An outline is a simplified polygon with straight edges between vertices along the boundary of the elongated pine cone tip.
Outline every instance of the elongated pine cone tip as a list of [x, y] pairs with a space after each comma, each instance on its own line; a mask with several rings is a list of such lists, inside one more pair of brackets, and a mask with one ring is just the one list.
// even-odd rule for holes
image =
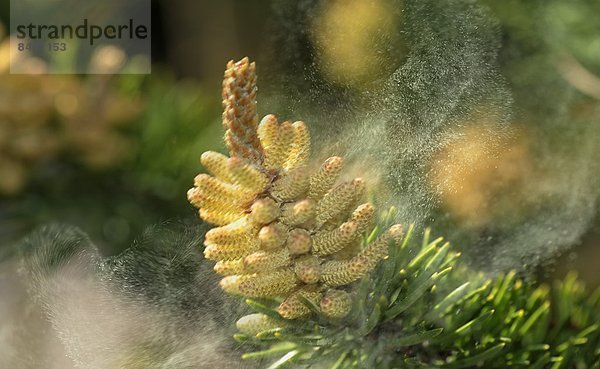
[[[258, 121], [256, 102], [256, 66], [247, 57], [237, 62], [230, 61], [224, 74], [222, 95], [223, 103], [223, 124], [229, 156], [210, 151], [203, 153], [199, 160], [209, 174], [199, 174], [194, 181], [194, 187], [188, 191], [188, 201], [200, 209], [199, 215], [204, 221], [217, 225], [205, 235], [205, 258], [217, 261], [214, 270], [224, 276], [219, 285], [228, 293], [250, 297], [280, 297], [284, 299], [278, 309], [282, 318], [293, 319], [308, 316], [311, 311], [304, 303], [301, 296], [319, 306], [325, 316], [335, 319], [344, 318], [350, 311], [351, 295], [342, 289], [370, 272], [387, 254], [389, 242], [401, 238], [402, 228], [398, 225], [392, 227], [373, 242], [366, 244], [362, 237], [370, 228], [375, 212], [373, 205], [364, 201], [366, 182], [360, 178], [337, 184], [344, 163], [341, 157], [330, 157], [313, 173], [309, 172], [310, 138], [308, 127], [301, 121], [280, 123], [275, 115], [270, 114]], [[262, 315], [252, 315], [238, 320], [239, 330], [252, 334], [274, 323]]]

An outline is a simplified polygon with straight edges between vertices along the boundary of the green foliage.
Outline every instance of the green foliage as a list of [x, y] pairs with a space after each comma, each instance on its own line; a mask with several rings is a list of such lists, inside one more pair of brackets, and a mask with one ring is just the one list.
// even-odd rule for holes
[[[28, 181], [20, 193], [7, 197], [1, 194], [0, 215], [5, 219], [0, 237], [0, 258], [7, 258], [13, 252], [6, 245], [32, 230], [38, 223], [61, 221], [74, 224], [89, 232], [107, 254], [114, 254], [126, 248], [147, 225], [193, 213], [184, 195], [190, 184], [190, 173], [196, 172], [199, 166], [199, 152], [218, 148], [222, 131], [216, 119], [220, 116], [218, 100], [204, 93], [200, 85], [176, 79], [168, 71], [155, 71], [151, 76], [135, 75], [121, 75], [103, 79], [97, 76], [68, 77], [56, 76], [51, 80], [51, 88], [56, 83], [81, 87], [100, 85], [126, 108], [130, 102], [140, 111], [131, 121], [117, 125], [106, 125], [106, 132], [124, 139], [123, 156], [116, 156], [108, 166], [99, 168], [85, 165], [73, 144], [65, 145], [63, 153], [43, 156], [43, 161], [28, 163]], [[80, 144], [89, 153], [105, 153], [110, 157], [114, 150], [99, 134], [93, 133], [97, 147], [84, 143]], [[69, 125], [75, 138], [89, 130], [87, 125], [77, 123]], [[98, 111], [84, 111], [91, 118], [102, 117], [103, 111], [98, 99], [92, 99]], [[57, 137], [68, 136], [58, 128], [62, 126], [53, 120], [48, 124]], [[81, 209], [85, 209], [86, 217], [81, 217]], [[83, 101], [90, 96], [82, 95]]]
[[[473, 272], [461, 266], [458, 253], [452, 252], [448, 243], [441, 238], [430, 240], [430, 232], [426, 229], [422, 242], [417, 242], [410, 227], [402, 243], [390, 246], [390, 255], [369, 278], [365, 278], [353, 286], [355, 306], [351, 315], [342, 321], [332, 321], [319, 314], [318, 306], [308, 305], [315, 312], [309, 320], [285, 321], [274, 311], [276, 301], [247, 301], [251, 308], [280, 321], [281, 327], [258, 333], [255, 337], [238, 333], [235, 337], [247, 349], [253, 348], [258, 350], [242, 356], [248, 359], [276, 357], [270, 369], [296, 364], [312, 367], [347, 368], [465, 368], [474, 367], [497, 368], [599, 368], [600, 346], [600, 290], [590, 295], [573, 273], [550, 288], [521, 278], [514, 272], [489, 277]], [[372, 240], [378, 232], [376, 228], [366, 241]]]
[[162, 73], [159, 78], [154, 77], [147, 80], [147, 108], [139, 131], [140, 152], [133, 169], [138, 185], [144, 190], [148, 190], [163, 199], [187, 205], [185, 197], [180, 195], [185, 192], [190, 185], [189, 173], [195, 173], [199, 165], [198, 153], [210, 149], [220, 148], [215, 146], [222, 133], [220, 124], [210, 124], [219, 115], [216, 102], [208, 96], [196, 85], [183, 81], [177, 82], [168, 73]]

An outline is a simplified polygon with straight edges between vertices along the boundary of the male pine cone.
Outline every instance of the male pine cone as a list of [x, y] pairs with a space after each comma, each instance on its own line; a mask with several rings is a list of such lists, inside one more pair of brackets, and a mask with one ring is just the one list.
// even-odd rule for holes
[[202, 220], [219, 226], [205, 233], [205, 258], [217, 261], [214, 270], [224, 277], [219, 285], [228, 293], [250, 297], [273, 297], [284, 298], [277, 311], [283, 318], [293, 319], [309, 315], [310, 311], [300, 296], [321, 307], [321, 312], [333, 319], [343, 318], [351, 311], [350, 297], [342, 288], [359, 279], [375, 267], [379, 261], [386, 257], [389, 243], [402, 237], [402, 229], [399, 225], [393, 226], [376, 241], [363, 245], [362, 234], [370, 228], [374, 213], [374, 207], [365, 201], [365, 181], [359, 178], [336, 185], [342, 168], [343, 159], [339, 157], [328, 158], [315, 173], [309, 173], [308, 166], [310, 151], [310, 134], [304, 122], [281, 122], [273, 115], [267, 115], [259, 123], [256, 105], [256, 81], [255, 64], [245, 58], [235, 63], [230, 60], [224, 75], [222, 96], [223, 100], [223, 125], [226, 130], [225, 141], [230, 153], [230, 157], [211, 151], [203, 153], [200, 161], [210, 174], [199, 174], [194, 181], [195, 186], [187, 192], [189, 201], [199, 209]]

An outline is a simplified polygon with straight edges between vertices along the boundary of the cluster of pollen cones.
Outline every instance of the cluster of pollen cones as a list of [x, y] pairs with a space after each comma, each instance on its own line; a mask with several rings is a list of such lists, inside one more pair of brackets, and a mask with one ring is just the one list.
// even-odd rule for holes
[[402, 236], [401, 225], [392, 226], [375, 241], [365, 245], [363, 234], [370, 229], [374, 211], [373, 205], [365, 201], [365, 181], [360, 178], [337, 184], [343, 162], [341, 157], [330, 157], [315, 171], [309, 172], [310, 140], [309, 131], [303, 121], [279, 123], [275, 116], [267, 115], [259, 123], [256, 106], [256, 81], [255, 64], [245, 58], [240, 61], [228, 63], [223, 82], [223, 125], [226, 130], [225, 139], [231, 157], [210, 151], [201, 155], [201, 162], [210, 174], [199, 174], [195, 179], [193, 188], [188, 191], [188, 200], [199, 209], [201, 219], [218, 226], [205, 233], [205, 258], [217, 261], [214, 270], [224, 276], [219, 285], [228, 293], [255, 298], [267, 297], [283, 299], [277, 310], [283, 318], [292, 319], [308, 316], [311, 311], [300, 296], [320, 307], [322, 314], [333, 319], [346, 317], [351, 308], [351, 298], [343, 287], [359, 279], [375, 267], [379, 261], [386, 257], [389, 244]]

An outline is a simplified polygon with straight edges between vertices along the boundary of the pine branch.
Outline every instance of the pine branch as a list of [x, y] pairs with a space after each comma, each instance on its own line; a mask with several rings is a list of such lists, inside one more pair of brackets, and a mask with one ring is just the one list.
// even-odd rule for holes
[[[237, 324], [241, 332], [235, 337], [247, 347], [259, 349], [245, 358], [280, 356], [271, 347], [287, 347], [296, 354], [277, 364], [318, 364], [333, 368], [390, 368], [401, 367], [424, 368], [466, 368], [480, 366], [487, 368], [596, 368], [600, 350], [600, 289], [590, 296], [573, 273], [551, 288], [545, 285], [538, 286], [522, 279], [512, 272], [489, 279], [472, 273], [461, 267], [457, 254], [450, 251], [448, 244], [439, 239], [429, 241], [427, 231], [422, 242], [415, 242], [412, 226], [401, 244], [391, 244], [389, 258], [372, 274], [353, 286], [352, 294], [354, 302], [352, 314], [342, 321], [330, 321], [315, 309], [313, 317], [292, 324], [273, 321], [251, 333], [244, 324]], [[261, 304], [251, 300], [249, 305], [260, 314], [275, 314], [276, 301], [268, 301]]]
[[404, 236], [401, 225], [393, 224], [395, 209], [388, 210], [371, 230], [375, 210], [372, 204], [364, 202], [366, 183], [360, 178], [336, 185], [342, 166], [343, 158], [331, 157], [312, 176], [307, 170], [310, 151], [309, 132], [304, 122], [278, 122], [276, 116], [268, 115], [259, 122], [256, 113], [256, 84], [255, 65], [246, 59], [228, 64], [223, 85], [223, 120], [230, 157], [214, 152], [203, 153], [201, 161], [211, 175], [199, 174], [187, 196], [191, 203], [200, 208], [200, 218], [219, 226], [206, 233], [204, 256], [216, 261], [215, 272], [224, 275], [220, 285], [227, 293], [252, 298], [246, 302], [256, 313], [238, 319], [236, 339], [254, 350], [243, 355], [245, 359], [273, 358], [272, 369], [294, 364], [335, 368], [465, 368], [479, 366], [490, 368], [600, 368], [600, 290], [589, 296], [573, 274], [551, 289], [522, 279], [513, 272], [491, 278], [475, 274], [458, 262], [460, 256], [441, 238], [430, 240], [430, 231], [426, 230], [421, 241], [417, 243], [412, 225]]

